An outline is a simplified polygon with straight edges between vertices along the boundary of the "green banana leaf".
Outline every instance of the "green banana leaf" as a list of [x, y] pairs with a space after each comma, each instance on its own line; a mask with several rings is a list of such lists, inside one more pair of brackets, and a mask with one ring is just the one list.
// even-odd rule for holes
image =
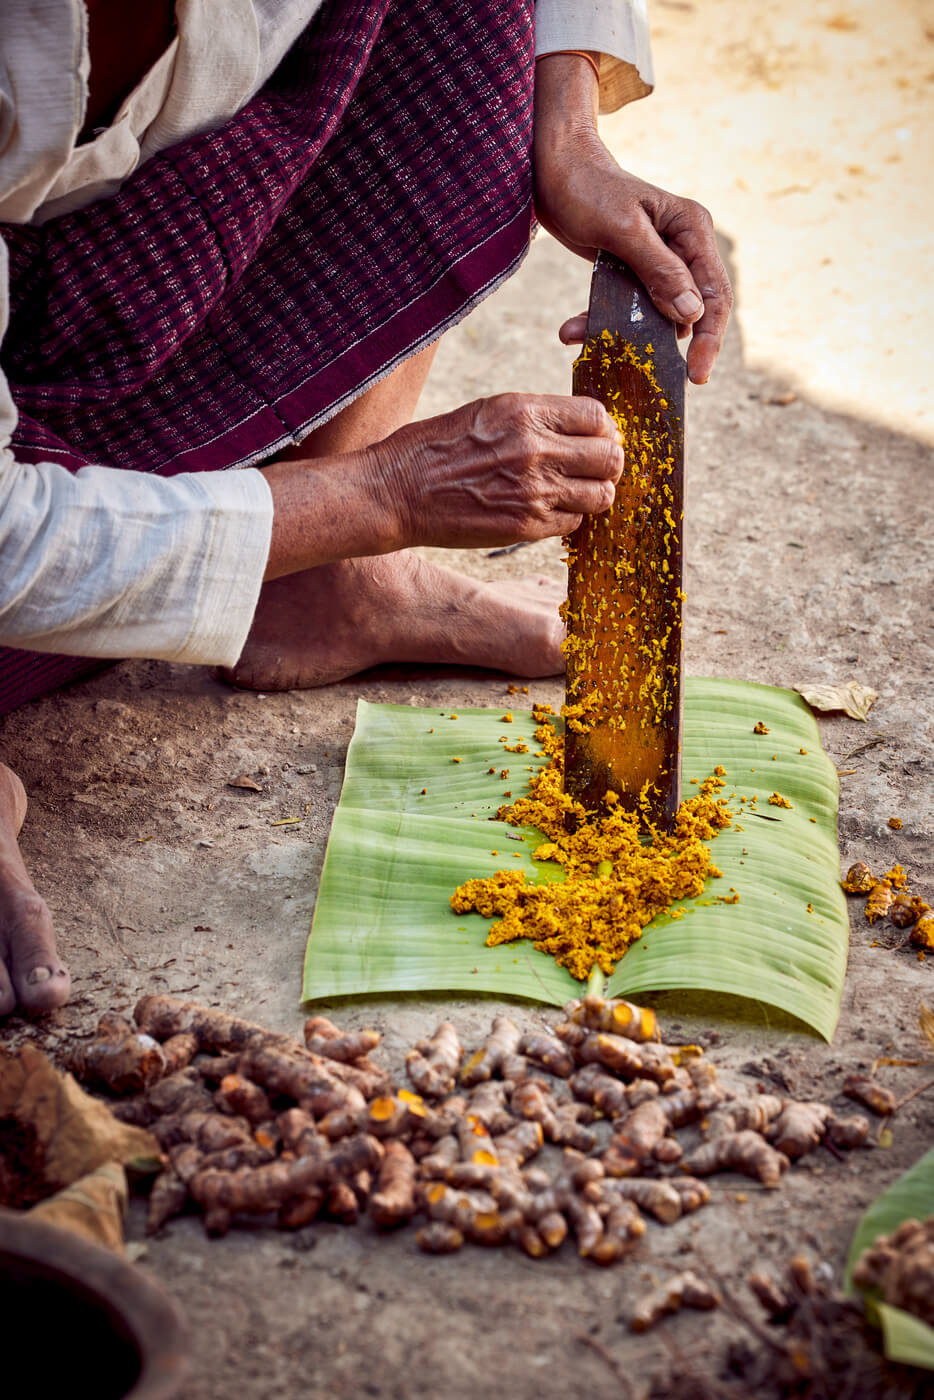
[[[859, 1291], [852, 1281], [853, 1270], [862, 1252], [880, 1235], [889, 1234], [903, 1221], [910, 1218], [924, 1220], [934, 1213], [934, 1148], [876, 1199], [860, 1219], [850, 1246], [845, 1281], [845, 1290], [853, 1295]], [[882, 1327], [885, 1354], [889, 1360], [934, 1370], [934, 1329], [915, 1316], [867, 1294], [867, 1314]]]
[[[529, 713], [516, 712], [512, 723], [502, 722], [500, 710], [449, 711], [360, 703], [340, 801], [333, 823], [305, 962], [303, 995], [306, 1000], [387, 991], [475, 991], [518, 996], [558, 1005], [581, 992], [581, 984], [525, 940], [494, 948], [484, 947], [489, 923], [477, 914], [454, 915], [447, 901], [458, 883], [508, 867], [525, 870], [530, 881], [560, 877], [561, 872], [530, 860], [540, 835], [493, 820], [508, 788], [518, 798], [532, 772], [542, 765]], [[675, 988], [715, 991], [754, 999], [782, 1009], [830, 1039], [836, 1023], [846, 966], [849, 921], [838, 879], [836, 772], [821, 748], [816, 721], [800, 697], [788, 690], [720, 679], [688, 679], [685, 688], [683, 771], [685, 791], [723, 764], [739, 826], [717, 836], [713, 858], [724, 873], [702, 896], [682, 902], [685, 918], [657, 917], [618, 965], [607, 986], [608, 994], [628, 996]], [[738, 797], [758, 795], [758, 815], [740, 806]], [[767, 803], [776, 790], [792, 802], [791, 810]], [[717, 902], [731, 886], [741, 894], [739, 904]], [[527, 754], [505, 752], [522, 737], [530, 746]], [[757, 720], [770, 727], [768, 736], [752, 733]]]

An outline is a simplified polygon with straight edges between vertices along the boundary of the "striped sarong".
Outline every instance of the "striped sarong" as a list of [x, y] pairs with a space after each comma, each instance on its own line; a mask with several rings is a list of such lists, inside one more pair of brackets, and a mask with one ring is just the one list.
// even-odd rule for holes
[[[10, 253], [11, 319], [2, 359], [21, 416], [12, 446], [20, 461], [55, 461], [74, 471], [89, 462], [157, 473], [226, 469], [262, 462], [298, 440], [456, 322], [515, 269], [527, 249], [532, 223], [533, 0], [442, 6], [426, 0], [329, 0], [262, 90], [226, 125], [162, 152], [143, 165], [113, 197], [36, 227], [3, 225]], [[0, 714], [103, 663], [0, 649]]]

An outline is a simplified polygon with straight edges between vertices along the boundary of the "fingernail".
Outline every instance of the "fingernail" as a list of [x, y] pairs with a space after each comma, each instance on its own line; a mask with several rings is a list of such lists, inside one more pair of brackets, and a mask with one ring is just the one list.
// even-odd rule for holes
[[703, 308], [703, 303], [696, 293], [686, 290], [673, 300], [673, 306], [678, 315], [686, 320], [694, 318]]
[[44, 966], [40, 966], [33, 969], [27, 976], [27, 982], [31, 985], [35, 985], [50, 980], [52, 976], [52, 972], [50, 968]]

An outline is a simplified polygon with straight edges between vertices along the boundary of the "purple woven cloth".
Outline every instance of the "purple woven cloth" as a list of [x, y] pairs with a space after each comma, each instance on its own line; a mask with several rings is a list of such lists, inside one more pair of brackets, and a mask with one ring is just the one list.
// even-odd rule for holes
[[[534, 0], [487, 0], [440, 6], [430, 0], [329, 0], [258, 95], [226, 125], [154, 156], [113, 197], [38, 227], [1, 226], [10, 251], [11, 318], [2, 360], [21, 417], [12, 446], [20, 461], [55, 461], [74, 471], [89, 462], [157, 473], [224, 469], [263, 461], [302, 437], [463, 316], [517, 266], [527, 249], [532, 223], [531, 163]], [[101, 665], [80, 660], [0, 650], [0, 713]]]

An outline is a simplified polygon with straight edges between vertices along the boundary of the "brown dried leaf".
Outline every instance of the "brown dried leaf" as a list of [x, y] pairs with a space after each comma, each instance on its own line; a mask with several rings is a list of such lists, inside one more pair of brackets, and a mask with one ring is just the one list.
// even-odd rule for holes
[[842, 711], [852, 718], [865, 722], [870, 709], [878, 696], [877, 692], [855, 681], [851, 681], [839, 684], [796, 686], [794, 687], [812, 709], [823, 712]]
[[119, 1162], [107, 1162], [34, 1207], [30, 1214], [97, 1244], [122, 1252], [124, 1244], [124, 1221], [127, 1209], [128, 1189], [124, 1167]]
[[919, 1024], [922, 1034], [933, 1047], [934, 1045], [934, 1012], [923, 1001], [920, 1006], [919, 1017]]
[[227, 786], [235, 788], [251, 790], [257, 792], [262, 792], [262, 787], [253, 779], [247, 775], [240, 775], [227, 781]]
[[43, 1053], [27, 1043], [16, 1053], [0, 1052], [0, 1203], [24, 1208], [67, 1186], [108, 1161], [128, 1162], [137, 1158], [157, 1158], [161, 1149], [148, 1131], [117, 1121], [106, 1104], [86, 1094], [71, 1075], [57, 1070]]
[[912, 1067], [917, 1067], [929, 1063], [929, 1059], [906, 1058], [879, 1056], [873, 1061], [869, 1072], [871, 1078], [875, 1078], [879, 1066]]

